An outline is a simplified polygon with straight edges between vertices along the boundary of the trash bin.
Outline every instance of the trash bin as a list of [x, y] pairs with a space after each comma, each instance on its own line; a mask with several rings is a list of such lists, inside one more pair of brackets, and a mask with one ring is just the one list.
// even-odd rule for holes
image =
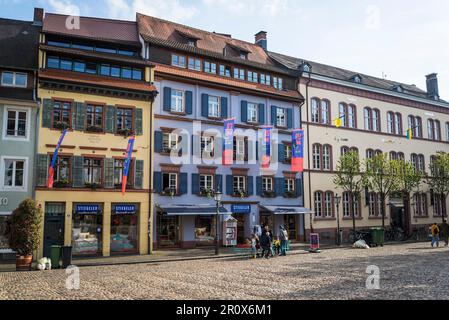
[[62, 265], [64, 269], [71, 265], [72, 263], [72, 246], [63, 246], [62, 249]]
[[384, 229], [380, 227], [376, 228], [371, 228], [371, 245], [379, 246], [383, 246], [384, 244]]
[[53, 269], [58, 269], [59, 267], [59, 263], [61, 256], [61, 246], [57, 245], [53, 245], [51, 246], [50, 257], [52, 268]]

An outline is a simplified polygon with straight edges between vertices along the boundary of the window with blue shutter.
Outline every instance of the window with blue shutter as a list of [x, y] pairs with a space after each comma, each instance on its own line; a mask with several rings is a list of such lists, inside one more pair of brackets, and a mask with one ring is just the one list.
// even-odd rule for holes
[[164, 87], [163, 92], [164, 92], [163, 99], [163, 110], [166, 111], [171, 111], [171, 88], [169, 87]]
[[192, 194], [194, 194], [198, 195], [200, 193], [199, 182], [199, 174], [192, 174]]
[[159, 153], [161, 153], [163, 150], [163, 135], [162, 131], [155, 131], [154, 134], [154, 152]]
[[228, 117], [228, 101], [227, 97], [221, 97], [221, 116], [224, 120], [225, 119]]
[[302, 179], [296, 179], [296, 197], [301, 197], [302, 195]]
[[52, 126], [53, 103], [54, 102], [50, 99], [44, 99], [43, 101], [42, 120], [42, 127], [47, 128], [51, 128]]
[[256, 195], [261, 196], [262, 194], [262, 177], [258, 176], [256, 178]]
[[259, 124], [265, 124], [265, 105], [261, 103], [258, 106], [258, 116]]
[[248, 102], [243, 100], [241, 102], [241, 122], [242, 122], [246, 123], [248, 118], [248, 112], [247, 110]]
[[219, 174], [216, 174], [215, 177], [215, 185], [214, 187], [215, 191], [219, 191], [223, 193], [223, 175]]
[[182, 195], [187, 194], [188, 190], [188, 174], [186, 173], [181, 173], [180, 176], [179, 193]]
[[233, 176], [231, 175], [227, 175], [226, 178], [226, 194], [229, 195], [233, 195]]
[[254, 188], [253, 184], [254, 178], [252, 176], [248, 176], [247, 179], [247, 194], [248, 196], [252, 196], [254, 193]]
[[290, 129], [294, 128], [293, 127], [293, 110], [289, 108], [288, 110], [287, 108], [287, 127]]
[[160, 172], [154, 172], [153, 177], [153, 188], [156, 193], [161, 193], [162, 191], [162, 173]]
[[285, 148], [284, 144], [279, 144], [278, 147], [278, 161], [279, 163], [283, 163], [285, 160], [285, 152], [284, 148]]
[[277, 118], [277, 106], [271, 106], [271, 124], [275, 126], [277, 121], [276, 122]]
[[209, 115], [208, 104], [209, 106], [209, 97], [208, 95], [203, 93], [201, 97], [201, 113], [202, 117], [203, 117], [207, 118]]
[[192, 114], [193, 110], [192, 111], [193, 101], [193, 95], [192, 91], [186, 91], [185, 93], [186, 109], [186, 114]]

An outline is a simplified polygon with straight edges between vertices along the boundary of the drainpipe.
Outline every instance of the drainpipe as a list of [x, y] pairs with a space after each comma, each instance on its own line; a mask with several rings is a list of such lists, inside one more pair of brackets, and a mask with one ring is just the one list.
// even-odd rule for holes
[[[308, 166], [308, 183], [309, 201], [310, 207], [312, 203], [312, 193], [311, 180], [310, 159], [311, 155], [310, 157], [311, 152], [310, 147], [310, 128], [309, 121], [310, 123], [309, 106], [309, 85], [311, 81], [311, 69], [308, 73], [308, 78], [306, 84], [306, 99], [305, 97], [306, 103], [306, 117], [307, 125], [306, 123], [307, 139], [307, 150], [308, 158], [307, 156]], [[313, 233], [312, 217], [312, 213], [310, 213], [310, 233]], [[305, 241], [307, 240], [306, 238]]]
[[[153, 112], [153, 107], [155, 96], [153, 96], [150, 105], [150, 123], [149, 130], [150, 128], [149, 157], [149, 194], [149, 219], [147, 223], [148, 225], [148, 254], [152, 254], [153, 236], [154, 238], [153, 230], [154, 228], [153, 223], [154, 218], [152, 214], [153, 210], [153, 204], [152, 202], [153, 196], [153, 141], [154, 137], [153, 132], [153, 122], [154, 116]], [[151, 78], [152, 71], [150, 67], [150, 76]]]
[[[34, 81], [33, 100], [36, 102], [37, 106], [35, 122], [35, 132], [34, 136], [33, 155], [34, 159], [33, 160], [33, 169], [35, 168], [36, 163], [35, 163], [37, 156], [38, 151], [39, 131], [39, 120], [40, 116], [41, 102], [39, 98], [37, 96], [37, 89], [38, 85], [37, 76], [37, 71], [34, 71]], [[32, 191], [31, 195], [32, 199], [36, 200], [36, 190], [37, 182], [36, 184], [37, 179], [36, 170], [33, 170], [33, 175]]]

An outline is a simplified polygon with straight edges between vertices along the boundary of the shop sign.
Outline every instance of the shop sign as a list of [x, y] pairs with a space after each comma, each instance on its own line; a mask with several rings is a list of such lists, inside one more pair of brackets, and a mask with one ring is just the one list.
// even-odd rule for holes
[[251, 212], [251, 205], [247, 204], [233, 204], [235, 205], [231, 205], [231, 209], [232, 213], [239, 214], [246, 214]]
[[119, 204], [113, 206], [113, 210], [114, 214], [136, 214], [136, 205], [134, 204]]
[[100, 206], [97, 204], [80, 204], [75, 206], [75, 213], [78, 214], [99, 214], [101, 213]]

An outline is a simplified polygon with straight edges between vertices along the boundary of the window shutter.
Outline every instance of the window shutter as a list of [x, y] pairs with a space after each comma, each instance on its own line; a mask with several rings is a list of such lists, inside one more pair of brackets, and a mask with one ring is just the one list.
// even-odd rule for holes
[[226, 194], [229, 195], [233, 195], [233, 176], [231, 175], [227, 175], [226, 178]]
[[116, 113], [116, 108], [113, 106], [107, 106], [106, 109], [105, 129], [105, 132], [108, 133], [115, 133]]
[[258, 176], [257, 178], [256, 176], [256, 195], [260, 196], [261, 194], [262, 196], [262, 177]]
[[199, 194], [200, 190], [199, 181], [199, 174], [192, 174], [192, 194]]
[[193, 134], [192, 137], [192, 144], [191, 148], [192, 152], [192, 155], [198, 158], [201, 158], [201, 139], [199, 135]]
[[154, 152], [159, 153], [163, 152], [162, 151], [162, 148], [163, 134], [161, 131], [155, 131], [154, 134]]
[[272, 125], [276, 125], [276, 121], [277, 107], [275, 106], [271, 106], [271, 123]]
[[163, 110], [166, 111], [171, 111], [171, 88], [169, 87], [164, 87], [163, 92], [164, 90], [163, 103]]
[[160, 172], [154, 172], [153, 177], [153, 188], [156, 193], [161, 193], [162, 191], [162, 173]]
[[248, 196], [252, 196], [254, 194], [254, 190], [253, 181], [254, 180], [253, 176], [248, 176], [247, 179], [247, 192]]
[[256, 160], [258, 161], [260, 157], [259, 154], [259, 141], [256, 141]]
[[246, 123], [248, 121], [247, 118], [248, 113], [247, 106], [248, 105], [247, 101], [242, 100], [241, 103], [241, 121]]
[[135, 134], [138, 135], [142, 135], [143, 133], [143, 110], [139, 108], [135, 109], [135, 115], [134, 122]]
[[180, 144], [180, 148], [178, 153], [180, 157], [184, 154], [184, 155], [188, 155], [189, 148], [189, 144], [191, 139], [189, 139], [189, 135], [188, 133], [186, 134], [181, 134], [180, 137], [181, 140], [179, 146]]
[[206, 94], [202, 94], [201, 99], [201, 113], [202, 117], [206, 117], [206, 119], [209, 115], [208, 108], [209, 100], [209, 96]]
[[278, 147], [278, 161], [279, 163], [283, 163], [285, 160], [285, 155], [284, 150], [285, 152], [284, 148], [285, 148], [284, 144], [279, 144]]
[[277, 196], [283, 196], [285, 192], [285, 183], [284, 178], [275, 178], [275, 187], [274, 189]]
[[110, 158], [105, 158], [104, 161], [104, 188], [106, 188], [110, 189], [114, 188], [114, 159]]
[[78, 188], [84, 187], [83, 166], [83, 157], [81, 156], [73, 156], [72, 161], [72, 183], [73, 187]]
[[221, 116], [224, 120], [225, 119], [228, 117], [228, 101], [227, 97], [221, 97]]
[[74, 112], [75, 112], [73, 119], [73, 123], [72, 127], [74, 130], [83, 131], [85, 130], [85, 123], [86, 111], [85, 104], [84, 104], [80, 102], [75, 102]]
[[[222, 159], [223, 151], [223, 143], [224, 143], [223, 139], [221, 135], [214, 137], [214, 159]], [[222, 162], [220, 161], [219, 163], [221, 164]]]
[[52, 124], [52, 123], [53, 103], [51, 99], [44, 99], [43, 102], [42, 121], [42, 127], [49, 128], [51, 128]]
[[192, 114], [193, 99], [193, 95], [192, 91], [187, 91], [185, 92], [186, 110], [186, 114]]
[[296, 184], [295, 188], [296, 192], [296, 197], [298, 197], [298, 198], [302, 196], [302, 183], [301, 179], [296, 179]]
[[290, 107], [288, 110], [287, 108], [287, 127], [290, 129], [294, 128], [293, 127], [293, 111]]
[[187, 193], [188, 185], [187, 187], [188, 181], [188, 174], [186, 173], [182, 173], [180, 174], [180, 178], [179, 193], [182, 195]]
[[36, 158], [36, 185], [39, 186], [45, 186], [47, 185], [48, 171], [49, 162], [48, 164], [49, 158], [49, 156], [45, 154], [38, 154]]
[[137, 160], [135, 161], [134, 180], [134, 188], [137, 189], [143, 189], [143, 183], [144, 165], [144, 161], [142, 160]]
[[365, 187], [365, 205], [368, 206], [369, 206], [369, 197], [370, 199], [369, 191], [368, 187]]
[[430, 189], [430, 205], [433, 206], [435, 205], [435, 203], [434, 190], [432, 189]]
[[257, 155], [256, 157], [257, 150], [255, 150], [256, 148], [256, 142], [258, 141], [253, 141], [248, 138], [247, 143], [246, 153], [247, 161], [250, 162], [251, 162], [255, 160], [257, 161]]
[[265, 105], [261, 103], [258, 106], [258, 112], [259, 120], [259, 124], [265, 124]]
[[215, 182], [215, 191], [218, 191], [223, 192], [223, 175], [219, 174], [216, 174], [214, 180], [215, 178], [214, 184]]

